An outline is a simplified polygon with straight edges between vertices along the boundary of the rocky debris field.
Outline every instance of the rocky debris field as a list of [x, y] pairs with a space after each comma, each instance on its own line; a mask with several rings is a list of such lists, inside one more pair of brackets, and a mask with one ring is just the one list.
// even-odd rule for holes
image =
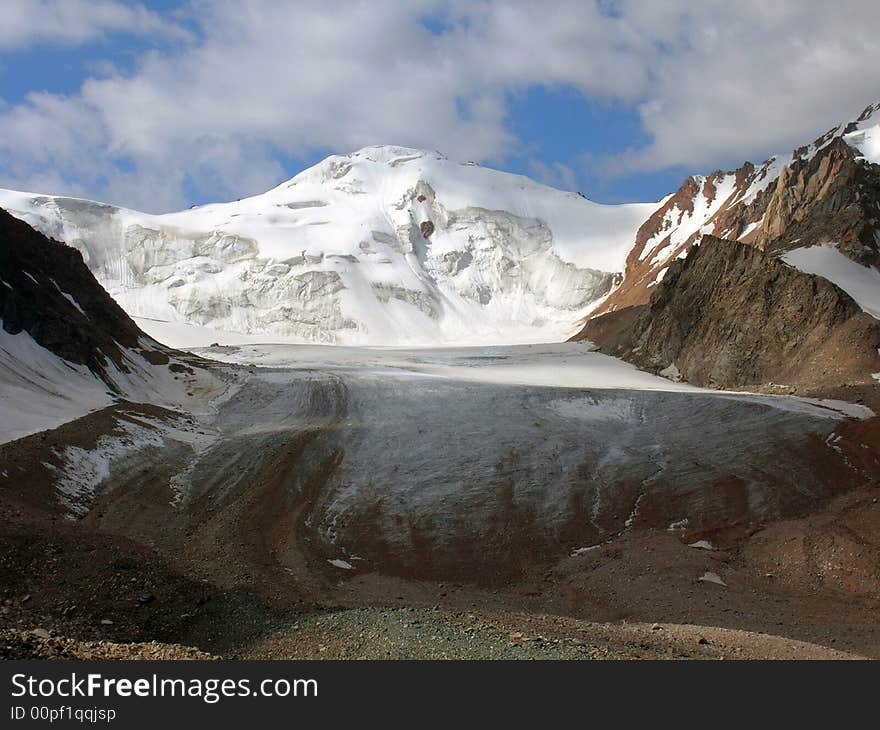
[[[842, 495], [820, 513], [767, 526], [750, 536], [636, 533], [600, 548], [561, 558], [550, 570], [507, 585], [486, 588], [466, 582], [417, 581], [366, 572], [351, 577], [346, 570], [324, 585], [325, 600], [292, 608], [272, 605], [243, 586], [232, 592], [178, 574], [156, 554], [67, 522], [25, 531], [3, 527], [3, 595], [0, 599], [0, 654], [5, 658], [71, 658], [458, 659], [815, 658], [825, 659], [880, 656], [880, 638], [875, 619], [880, 600], [877, 578], [880, 555], [875, 537], [880, 511], [874, 489]], [[700, 580], [711, 572], [725, 585]]]
[[470, 612], [407, 608], [394, 609], [362, 608], [340, 611], [303, 614], [292, 624], [249, 647], [242, 656], [246, 658], [371, 659], [613, 660], [628, 659], [808, 659], [851, 659], [857, 656], [811, 644], [748, 632], [706, 627], [665, 624], [594, 623], [556, 616], [522, 614], [513, 612], [489, 613], [477, 610]]
[[53, 637], [44, 629], [39, 628], [29, 631], [9, 629], [0, 631], [0, 659], [63, 659], [96, 660], [110, 659], [119, 660], [176, 660], [211, 659], [216, 658], [195, 648], [155, 642], [139, 643], [116, 643], [108, 641], [84, 641], [63, 637]]

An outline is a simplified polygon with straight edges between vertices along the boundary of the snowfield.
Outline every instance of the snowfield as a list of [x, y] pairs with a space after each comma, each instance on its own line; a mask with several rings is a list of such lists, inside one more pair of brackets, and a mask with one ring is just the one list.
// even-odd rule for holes
[[106, 386], [87, 367], [70, 363], [37, 344], [26, 331], [11, 336], [0, 324], [0, 444], [43, 430], [56, 427], [66, 422], [113, 403], [115, 399]]
[[639, 226], [658, 204], [598, 205], [574, 193], [558, 191], [520, 176], [449, 160], [439, 153], [381, 145], [327, 159], [267, 193], [232, 203], [208, 205], [173, 214], [153, 215], [82, 200], [0, 190], [0, 205], [46, 234], [78, 248], [98, 280], [130, 315], [172, 326], [182, 323], [234, 333], [301, 342], [360, 345], [411, 345], [516, 343], [564, 340], [578, 328], [578, 322], [611, 287], [622, 270]]
[[862, 266], [847, 257], [831, 244], [796, 249], [781, 256], [785, 262], [803, 272], [820, 276], [832, 282], [850, 295], [863, 310], [875, 318], [880, 319], [880, 271], [872, 267]]

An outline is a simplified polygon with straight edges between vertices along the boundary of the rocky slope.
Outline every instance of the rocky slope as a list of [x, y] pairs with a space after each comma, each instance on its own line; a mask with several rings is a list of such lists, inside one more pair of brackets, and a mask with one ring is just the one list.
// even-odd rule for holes
[[134, 400], [174, 406], [188, 403], [196, 383], [208, 384], [214, 377], [183, 362], [182, 356], [148, 338], [95, 280], [77, 250], [42, 236], [28, 225], [0, 209], [0, 397], [0, 442], [49, 427], [120, 400]]
[[639, 366], [699, 385], [724, 388], [750, 388], [775, 385], [809, 390], [871, 383], [870, 373], [880, 370], [880, 322], [862, 311], [858, 304], [844, 291], [823, 278], [798, 271], [756, 246], [704, 236], [699, 246], [692, 246], [686, 258], [673, 261], [647, 305], [611, 312], [588, 322], [583, 334], [610, 354], [618, 355]]
[[597, 316], [648, 303], [653, 288], [665, 277], [672, 262], [685, 256], [693, 244], [707, 234], [743, 242], [774, 254], [832, 242], [841, 253], [863, 266], [875, 269], [880, 261], [878, 226], [880, 207], [880, 103], [867, 107], [857, 120], [831, 129], [811, 144], [795, 150], [790, 157], [776, 156], [757, 167], [748, 162], [734, 172], [717, 171], [708, 176], [692, 176], [641, 225], [627, 259], [622, 283], [590, 316]]
[[87, 367], [114, 389], [112, 367], [127, 370], [124, 349], [134, 349], [154, 361], [167, 363], [168, 357], [156, 343], [148, 341], [135, 324], [98, 284], [85, 265], [79, 252], [68, 246], [42, 236], [25, 223], [0, 210], [0, 319], [6, 332], [13, 335], [25, 331], [41, 346], [67, 361]]
[[[346, 156], [331, 157], [263, 195], [231, 203], [205, 206], [174, 214], [154, 216], [83, 200], [0, 191], [0, 204], [35, 227], [78, 248], [95, 276], [130, 315], [156, 320], [298, 341], [370, 345], [558, 341], [569, 336], [588, 307], [611, 289], [638, 227], [656, 204], [603, 206], [518, 176], [451, 161], [434, 152], [395, 147], [370, 147]], [[204, 345], [230, 338], [211, 334]]]

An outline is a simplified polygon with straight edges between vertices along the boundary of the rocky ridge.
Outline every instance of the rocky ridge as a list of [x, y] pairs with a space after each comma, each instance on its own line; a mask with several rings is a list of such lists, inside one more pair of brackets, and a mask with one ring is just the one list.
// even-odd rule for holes
[[[733, 172], [716, 171], [707, 176], [692, 176], [652, 214], [638, 230], [634, 245], [628, 256], [622, 282], [589, 316], [594, 317], [648, 303], [653, 288], [665, 277], [672, 262], [687, 255], [691, 247], [705, 235], [740, 241], [774, 254], [816, 244], [834, 242], [842, 253], [863, 266], [877, 267], [880, 260], [878, 225], [880, 218], [880, 165], [861, 152], [867, 147], [866, 136], [875, 131], [880, 114], [880, 103], [868, 106], [856, 120], [831, 129], [809, 145], [795, 149], [788, 159], [776, 155], [757, 167], [749, 162]], [[583, 332], [574, 339], [584, 339]]]
[[684, 258], [673, 261], [647, 304], [604, 315], [588, 322], [582, 336], [597, 343], [604, 352], [619, 356], [643, 368], [703, 386], [719, 388], [754, 388], [773, 384], [788, 389], [814, 390], [848, 384], [871, 384], [869, 373], [879, 370], [880, 322], [863, 312], [847, 293], [823, 278], [802, 273], [757, 247], [706, 235]]
[[147, 338], [116, 302], [107, 295], [94, 278], [76, 249], [45, 237], [20, 220], [0, 209], [0, 321], [4, 330], [13, 335], [25, 331], [40, 345], [66, 361], [85, 366], [107, 382], [108, 388], [117, 389], [107, 368], [110, 362], [123, 371], [130, 367], [124, 349], [134, 350], [156, 363], [167, 364], [169, 359], [164, 347]]

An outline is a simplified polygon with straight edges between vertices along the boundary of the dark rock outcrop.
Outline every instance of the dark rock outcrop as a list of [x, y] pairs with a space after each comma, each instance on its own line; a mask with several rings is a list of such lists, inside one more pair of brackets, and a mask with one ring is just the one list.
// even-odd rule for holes
[[617, 355], [645, 369], [677, 375], [696, 385], [724, 388], [762, 387], [773, 383], [814, 390], [851, 383], [871, 383], [870, 373], [880, 370], [880, 323], [862, 311], [849, 295], [823, 278], [800, 272], [753, 246], [704, 235], [701, 244], [692, 248], [686, 258], [674, 261], [647, 305], [610, 313], [589, 322], [581, 335], [597, 344], [605, 353]]
[[96, 281], [76, 249], [43, 236], [24, 222], [0, 209], [0, 321], [4, 330], [13, 335], [25, 331], [39, 344], [67, 361], [86, 366], [113, 387], [105, 372], [110, 361], [122, 371], [128, 370], [123, 348], [138, 351], [155, 365], [169, 362], [165, 349], [150, 340]]

